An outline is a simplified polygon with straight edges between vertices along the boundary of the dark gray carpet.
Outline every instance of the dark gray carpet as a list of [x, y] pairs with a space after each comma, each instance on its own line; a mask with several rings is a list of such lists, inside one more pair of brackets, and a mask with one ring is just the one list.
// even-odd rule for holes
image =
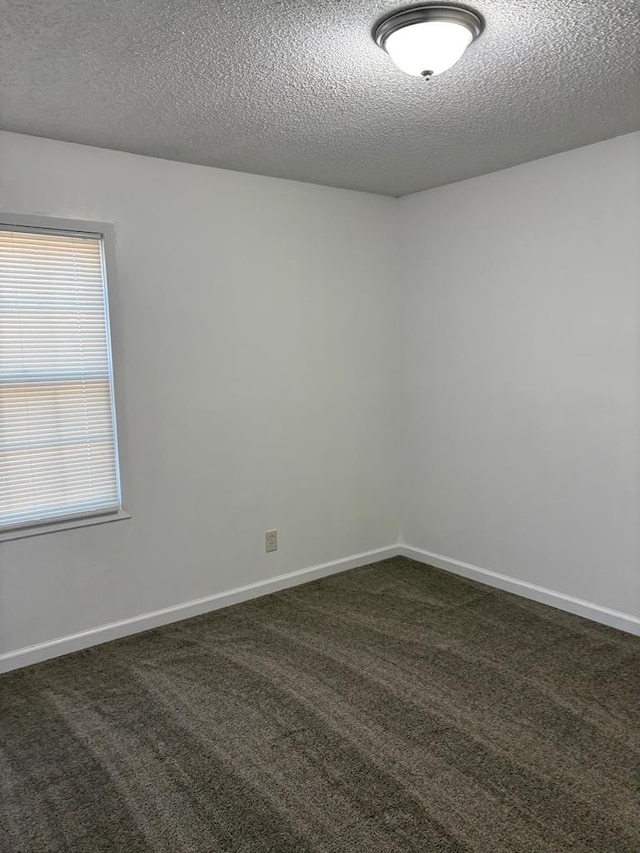
[[398, 558], [13, 673], [0, 679], [0, 850], [15, 853], [136, 851], [255, 853], [394, 853], [399, 850], [426, 853], [637, 853], [640, 849], [640, 639]]

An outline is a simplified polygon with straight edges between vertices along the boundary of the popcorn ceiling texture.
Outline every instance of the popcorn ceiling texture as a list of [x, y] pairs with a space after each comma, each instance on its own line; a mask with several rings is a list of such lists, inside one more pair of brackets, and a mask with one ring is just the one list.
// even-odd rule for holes
[[473, 5], [486, 19], [486, 31], [452, 70], [429, 82], [403, 75], [371, 40], [371, 28], [380, 17], [404, 4], [383, 0], [0, 0], [0, 125], [3, 129], [160, 157], [397, 196], [477, 175], [640, 129], [640, 16], [638, 0], [477, 0]]

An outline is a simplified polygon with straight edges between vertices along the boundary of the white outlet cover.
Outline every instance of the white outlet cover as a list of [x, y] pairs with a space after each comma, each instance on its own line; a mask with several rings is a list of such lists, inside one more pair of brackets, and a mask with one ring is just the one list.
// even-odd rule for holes
[[273, 552], [278, 550], [278, 535], [277, 530], [271, 530], [265, 532], [265, 551], [268, 553]]

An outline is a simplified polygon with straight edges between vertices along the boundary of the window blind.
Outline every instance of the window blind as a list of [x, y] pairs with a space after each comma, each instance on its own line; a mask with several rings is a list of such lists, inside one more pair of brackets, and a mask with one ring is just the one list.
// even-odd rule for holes
[[120, 502], [102, 235], [51, 232], [0, 225], [0, 530], [118, 510]]

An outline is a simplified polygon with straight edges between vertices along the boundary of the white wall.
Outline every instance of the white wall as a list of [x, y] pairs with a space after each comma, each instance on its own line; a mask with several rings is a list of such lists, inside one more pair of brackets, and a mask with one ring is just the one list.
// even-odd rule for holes
[[[186, 165], [11, 134], [0, 134], [0, 209], [115, 222], [119, 284], [112, 300], [122, 459], [130, 520], [0, 544], [0, 654], [397, 542], [399, 520], [405, 543], [631, 614], [640, 615], [639, 486], [640, 133], [399, 200]], [[273, 526], [280, 530], [280, 552], [265, 556], [262, 533]]]
[[[18, 135], [0, 134], [0, 209], [114, 222], [119, 282], [111, 300], [123, 472], [131, 520], [0, 543], [0, 653], [397, 542], [391, 401], [396, 329], [393, 244], [396, 202], [391, 199], [164, 161]], [[264, 555], [264, 530], [279, 528], [280, 551]]]
[[434, 552], [634, 615], [640, 615], [639, 377], [640, 195], [640, 134], [633, 134], [490, 175], [408, 197], [399, 202], [407, 261], [406, 299], [403, 304], [402, 429], [400, 444], [404, 451], [401, 515], [404, 541], [414, 547]]

